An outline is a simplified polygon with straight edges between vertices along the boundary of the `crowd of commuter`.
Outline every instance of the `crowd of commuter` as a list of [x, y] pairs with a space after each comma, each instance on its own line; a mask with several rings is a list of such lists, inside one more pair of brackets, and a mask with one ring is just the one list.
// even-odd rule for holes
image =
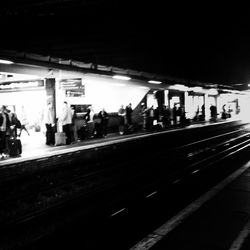
[[[87, 110], [82, 117], [78, 117], [74, 106], [71, 106], [65, 101], [59, 116], [56, 118], [54, 108], [51, 102], [48, 103], [42, 115], [42, 122], [45, 128], [45, 144], [51, 146], [55, 146], [55, 134], [62, 131], [65, 136], [65, 144], [67, 145], [78, 142], [82, 140], [96, 138], [105, 138], [108, 133], [108, 128], [110, 117], [104, 108], [97, 112], [96, 113], [91, 105], [88, 106]], [[132, 120], [134, 111], [130, 102], [128, 105], [121, 105], [117, 111], [118, 127], [118, 131], [120, 135], [131, 133], [137, 128], [143, 131], [152, 131], [165, 129], [171, 126], [188, 124], [189, 120], [185, 115], [185, 110], [183, 106], [174, 104], [172, 109], [165, 105], [154, 108], [154, 106], [147, 107], [146, 103], [141, 103], [138, 114], [140, 122]], [[28, 120], [23, 106], [18, 118], [16, 113], [9, 111], [6, 106], [2, 106], [0, 110], [0, 158], [4, 159], [8, 157], [8, 140], [11, 138], [21, 137], [23, 129], [29, 136], [30, 134], [27, 128]], [[203, 104], [200, 111], [199, 107], [192, 121], [205, 121], [205, 108]], [[212, 105], [210, 107], [210, 120], [215, 121], [218, 115], [216, 106]], [[230, 117], [223, 104], [221, 115], [221, 118], [224, 119]], [[79, 125], [79, 119], [80, 121], [80, 128]]]

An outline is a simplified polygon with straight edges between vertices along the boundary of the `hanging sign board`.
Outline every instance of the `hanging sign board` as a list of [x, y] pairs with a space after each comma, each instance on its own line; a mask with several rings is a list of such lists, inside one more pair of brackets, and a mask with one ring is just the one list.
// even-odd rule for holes
[[66, 97], [81, 97], [85, 96], [85, 87], [82, 83], [82, 79], [80, 78], [76, 78], [74, 79], [65, 79], [60, 81], [60, 88], [65, 90], [65, 93]]
[[44, 81], [42, 80], [36, 80], [34, 81], [24, 81], [8, 82], [0, 83], [0, 90], [8, 90], [27, 89], [39, 87], [44, 87]]

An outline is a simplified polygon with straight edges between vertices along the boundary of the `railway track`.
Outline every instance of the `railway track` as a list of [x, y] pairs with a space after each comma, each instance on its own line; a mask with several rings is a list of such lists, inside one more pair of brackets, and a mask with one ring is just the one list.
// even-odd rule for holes
[[[99, 170], [86, 174], [79, 172], [78, 168], [76, 172], [72, 171], [71, 175], [66, 178], [61, 179], [62, 173], [56, 177], [52, 175], [53, 181], [48, 175], [44, 185], [40, 185], [45, 180], [34, 179], [37, 186], [34, 190], [28, 188], [28, 192], [18, 192], [10, 196], [1, 196], [0, 205], [1, 231], [7, 231], [13, 227], [20, 228], [27, 224], [33, 225], [42, 218], [54, 216], [59, 210], [61, 214], [70, 210], [78, 204], [86, 212], [76, 213], [75, 217], [95, 211], [97, 212], [101, 210], [103, 214], [118, 210], [121, 208], [120, 206], [135, 200], [139, 200], [152, 193], [158, 188], [166, 187], [171, 184], [180, 182], [206, 170], [217, 162], [225, 158], [249, 148], [250, 144], [250, 134], [248, 129], [236, 129], [236, 130], [200, 140], [167, 150], [159, 151], [138, 165], [138, 159], [121, 162], [113, 166], [103, 167]], [[57, 225], [49, 229], [45, 227], [33, 236], [28, 239], [26, 243], [42, 237], [56, 229]], [[9, 233], [4, 243], [7, 245], [11, 235]]]

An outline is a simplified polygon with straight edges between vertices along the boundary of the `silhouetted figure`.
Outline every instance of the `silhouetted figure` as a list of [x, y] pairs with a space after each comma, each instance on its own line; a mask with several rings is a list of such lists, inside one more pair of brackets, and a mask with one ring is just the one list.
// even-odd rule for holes
[[148, 127], [148, 110], [145, 104], [143, 104], [141, 108], [142, 124], [142, 129], [145, 131]]
[[16, 113], [12, 112], [10, 114], [10, 137], [16, 138], [18, 134], [17, 131], [18, 128], [20, 131], [21, 127], [21, 123], [19, 119], [17, 117]]
[[210, 107], [210, 112], [211, 120], [215, 120], [214, 121], [217, 119], [217, 110], [216, 106], [212, 105]]
[[109, 119], [108, 114], [105, 110], [104, 107], [98, 114], [98, 118], [100, 118], [100, 136], [102, 137], [106, 137], [107, 135], [107, 131], [108, 121]]
[[171, 123], [170, 124], [171, 113], [170, 109], [165, 105], [163, 105], [163, 123], [164, 129], [167, 125], [168, 127]]
[[154, 122], [155, 114], [154, 110], [154, 106], [152, 105], [148, 110], [148, 126], [149, 130], [153, 131], [151, 130], [153, 130]]
[[177, 123], [177, 106], [175, 103], [174, 106], [172, 110], [173, 120], [173, 124], [176, 125]]
[[201, 120], [204, 121], [205, 119], [205, 107], [204, 103], [201, 107]]
[[226, 105], [225, 103], [222, 107], [222, 114], [221, 118], [224, 119], [226, 119], [227, 118]]
[[129, 105], [126, 106], [126, 123], [129, 128], [132, 124], [132, 111], [133, 113], [132, 105], [130, 102]]
[[89, 106], [87, 110], [87, 112], [84, 117], [85, 122], [86, 120], [87, 128], [88, 138], [92, 138], [94, 134], [94, 111], [92, 107], [93, 106]]

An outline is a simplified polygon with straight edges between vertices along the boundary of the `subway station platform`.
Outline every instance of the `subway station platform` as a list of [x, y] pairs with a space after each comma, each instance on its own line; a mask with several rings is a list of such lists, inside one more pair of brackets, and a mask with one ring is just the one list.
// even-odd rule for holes
[[0, 161], [0, 166], [9, 165], [27, 161], [34, 160], [41, 158], [73, 152], [86, 149], [93, 148], [104, 145], [111, 145], [114, 143], [138, 139], [136, 138], [151, 136], [152, 133], [166, 133], [186, 129], [193, 129], [208, 126], [212, 126], [223, 123], [227, 123], [240, 120], [239, 118], [232, 118], [225, 120], [219, 119], [215, 122], [206, 121], [204, 122], [198, 122], [185, 126], [172, 126], [159, 132], [144, 132], [140, 131], [126, 135], [121, 135], [118, 133], [114, 133], [108, 134], [106, 138], [100, 138], [83, 140], [79, 142], [74, 143], [70, 145], [60, 146], [49, 146], [45, 144], [45, 136], [43, 132], [38, 132], [30, 131], [30, 137], [24, 130], [21, 136], [22, 146], [22, 155], [19, 157], [9, 157], [6, 159]]
[[212, 188], [206, 193], [193, 202], [168, 221], [153, 232], [132, 248], [129, 250], [140, 250], [144, 249], [159, 250], [165, 249], [178, 250], [185, 250], [189, 249], [196, 250], [246, 250], [250, 249], [250, 187], [250, 161]]

